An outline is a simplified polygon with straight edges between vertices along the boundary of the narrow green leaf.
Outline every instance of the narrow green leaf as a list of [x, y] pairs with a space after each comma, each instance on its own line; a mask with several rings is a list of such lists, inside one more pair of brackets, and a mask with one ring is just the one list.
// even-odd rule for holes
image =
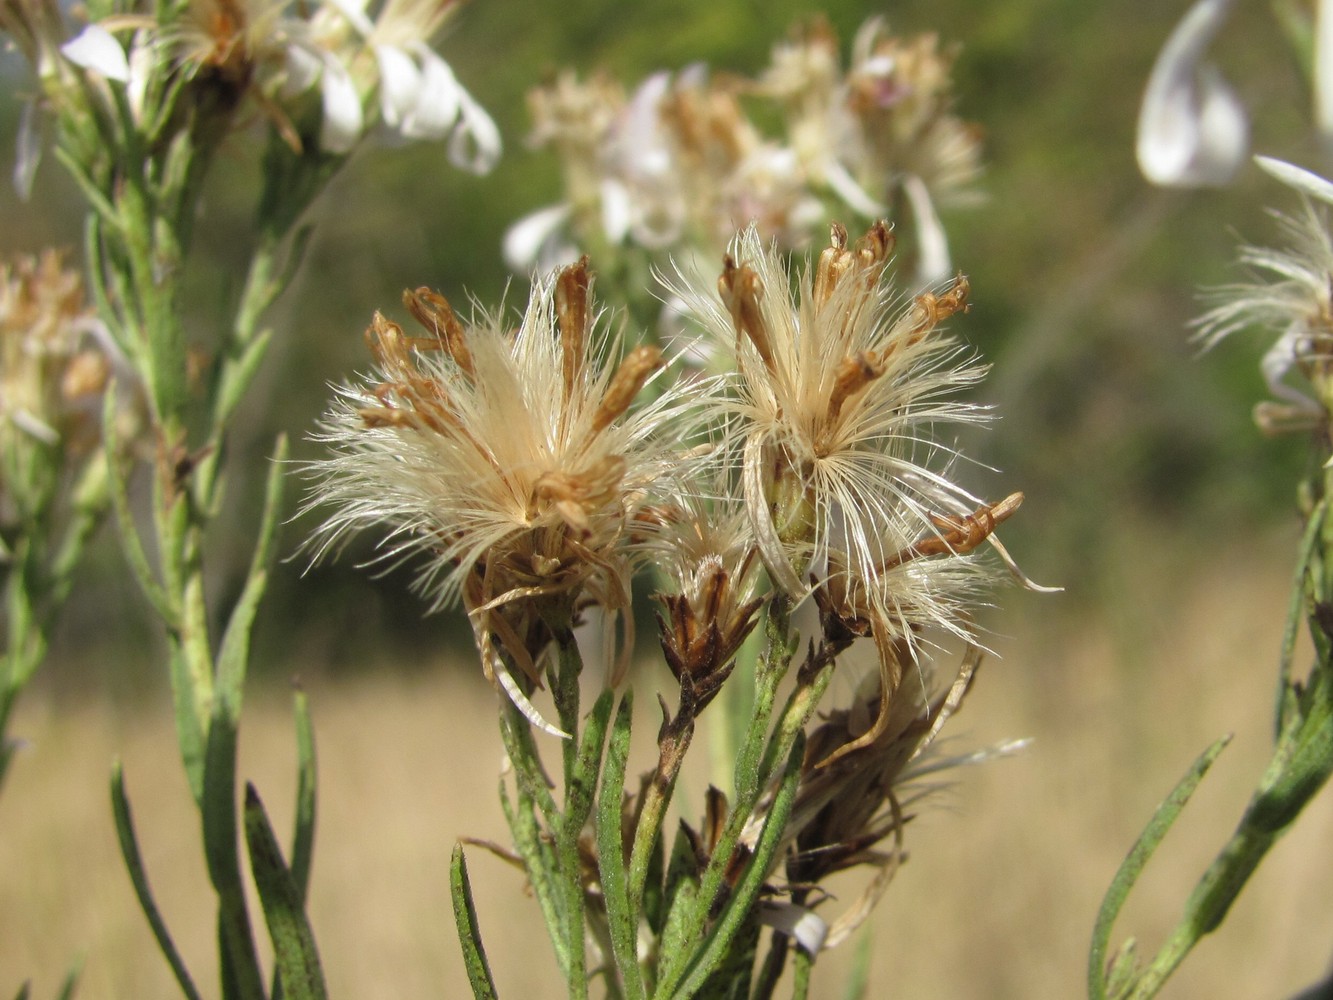
[[1306, 606], [1306, 578], [1320, 538], [1322, 524], [1327, 508], [1328, 501], [1326, 497], [1315, 506], [1308, 520], [1302, 537], [1290, 595], [1288, 611], [1281, 644], [1277, 689], [1275, 693], [1275, 717], [1274, 740], [1280, 739], [1288, 717], [1290, 680], [1295, 647], [1301, 623], [1305, 620]]
[[206, 760], [205, 733], [196, 706], [196, 684], [184, 650], [174, 642], [169, 649], [168, 660], [173, 700], [173, 708], [179, 748], [189, 787], [197, 806], [202, 810], [204, 799]]
[[317, 948], [297, 887], [285, 862], [263, 806], [253, 785], [247, 782], [245, 805], [245, 833], [251, 861], [251, 869], [274, 949], [275, 961], [285, 996], [293, 1000], [324, 1000], [327, 994]]
[[1123, 943], [1109, 962], [1106, 978], [1106, 993], [1113, 1000], [1123, 997], [1131, 989], [1138, 974], [1137, 942], [1131, 937]]
[[263, 997], [262, 973], [256, 948], [242, 878], [237, 838], [237, 815], [235, 797], [236, 725], [222, 698], [217, 698], [207, 734], [203, 796], [201, 806], [205, 856], [210, 877], [218, 899], [220, 931], [220, 955], [236, 978], [236, 996], [247, 999]]
[[109, 479], [109, 494], [125, 559], [141, 589], [169, 630], [179, 627], [180, 615], [151, 568], [129, 505], [126, 482], [120, 471], [119, 462], [120, 443], [115, 431], [117, 386], [114, 382], [105, 393], [102, 424], [104, 440], [104, 451]]
[[263, 512], [246, 583], [229, 619], [219, 650], [217, 662], [217, 697], [227, 708], [233, 721], [238, 721], [249, 653], [251, 629], [267, 583], [269, 570], [273, 559], [283, 491], [284, 465], [288, 452], [286, 437], [279, 435], [267, 478]]
[[30, 1000], [31, 988], [31, 982], [27, 981], [21, 985], [19, 991], [16, 995], [15, 1000]]
[[72, 1000], [76, 990], [79, 977], [82, 971], [83, 959], [79, 958], [73, 965], [62, 982], [61, 987], [56, 996], [56, 1000]]
[[869, 995], [870, 970], [874, 952], [874, 936], [872, 923], [868, 921], [860, 930], [853, 955], [851, 968], [848, 974], [843, 993], [844, 1000], [865, 1000]]
[[565, 817], [567, 826], [577, 834], [581, 832], [591, 813], [595, 793], [601, 769], [604, 743], [614, 697], [613, 692], [608, 688], [601, 693], [588, 716], [570, 784], [566, 791]]
[[792, 994], [793, 1000], [804, 1000], [808, 997], [814, 957], [802, 948], [796, 948], [793, 959], [793, 983]]
[[121, 762], [116, 761], [112, 767], [111, 794], [113, 813], [122, 855], [140, 906], [148, 921], [159, 948], [170, 966], [180, 988], [187, 1000], [200, 1000], [200, 996], [160, 914], [150, 888], [135, 834], [131, 809], [125, 792]]
[[485, 954], [465, 860], [461, 844], [455, 844], [452, 855], [450, 873], [451, 894], [459, 939], [467, 972], [476, 1000], [495, 1000], [497, 994], [488, 961]]
[[625, 997], [629, 1000], [639, 1000], [646, 994], [637, 956], [637, 935], [638, 915], [630, 911], [622, 825], [622, 811], [625, 778], [630, 747], [632, 718], [632, 690], [626, 690], [617, 712], [611, 734], [599, 797], [596, 824], [599, 871], [605, 903], [613, 956]]
[[1144, 868], [1213, 763], [1232, 738], [1228, 735], [1217, 740], [1200, 755], [1170, 794], [1159, 806], [1120, 866], [1107, 891], [1096, 920], [1089, 952], [1088, 973], [1088, 987], [1090, 1000], [1106, 1000], [1106, 959], [1111, 931], [1125, 901]]
[[265, 357], [272, 338], [272, 330], [265, 329], [239, 346], [238, 353], [225, 359], [219, 370], [214, 409], [214, 426], [220, 428], [228, 424], [252, 383]]
[[121, 215], [85, 171], [82, 166], [63, 146], [57, 145], [54, 151], [56, 157], [70, 174], [91, 208], [102, 220], [114, 229], [123, 233], [124, 225]]
[[317, 764], [313, 730], [307, 698], [304, 692], [298, 689], [294, 695], [298, 754], [298, 777], [295, 824], [291, 866], [292, 876], [303, 905], [307, 897], [313, 856], [314, 836], [317, 812]]
[[[294, 693], [294, 705], [296, 720], [298, 777], [291, 867], [292, 879], [296, 887], [302, 907], [306, 904], [313, 856], [314, 837], [317, 808], [317, 778], [314, 739], [307, 698], [299, 686]], [[274, 969], [271, 1000], [283, 1000], [284, 994], [278, 970]]]
[[568, 969], [569, 961], [565, 931], [565, 915], [552, 882], [552, 876], [557, 870], [556, 857], [548, 838], [544, 836], [535, 816], [534, 803], [521, 783], [516, 782], [516, 802], [511, 803], [502, 782], [500, 787], [502, 808], [518, 854], [522, 857], [529, 882], [541, 908], [546, 927], [562, 971]]
[[87, 272], [89, 279], [89, 294], [96, 314], [106, 324], [113, 341], [117, 344], [124, 344], [125, 336], [117, 309], [113, 307], [112, 300], [107, 290], [105, 269], [102, 250], [102, 222], [97, 214], [90, 212], [85, 221], [84, 242]]

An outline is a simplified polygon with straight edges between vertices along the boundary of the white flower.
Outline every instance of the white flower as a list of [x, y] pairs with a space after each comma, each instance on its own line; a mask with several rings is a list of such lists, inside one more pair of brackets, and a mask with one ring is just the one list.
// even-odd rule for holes
[[456, 166], [479, 174], [491, 170], [501, 154], [501, 137], [492, 119], [459, 82], [448, 63], [429, 45], [451, 7], [436, 0], [389, 0], [373, 22], [365, 11], [365, 0], [325, 0], [340, 12], [375, 55], [382, 123], [405, 140], [449, 140], [449, 157]]
[[574, 209], [569, 204], [558, 204], [539, 209], [520, 219], [506, 232], [503, 242], [503, 257], [510, 269], [517, 273], [526, 274], [536, 271], [546, 271], [554, 267], [574, 262], [578, 256], [577, 249], [564, 237], [564, 229]]
[[1158, 185], [1190, 187], [1227, 184], [1245, 159], [1248, 142], [1248, 120], [1239, 99], [1213, 66], [1202, 62], [1205, 50], [1225, 20], [1234, 0], [1197, 0], [1164, 45], [1148, 81], [1138, 121], [1137, 158], [1146, 179]]

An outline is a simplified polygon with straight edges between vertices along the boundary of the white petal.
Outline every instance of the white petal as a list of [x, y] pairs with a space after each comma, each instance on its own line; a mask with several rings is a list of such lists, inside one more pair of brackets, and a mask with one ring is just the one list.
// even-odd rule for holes
[[1153, 69], [1146, 88], [1138, 122], [1137, 155], [1142, 172], [1149, 181], [1164, 186], [1222, 185], [1228, 182], [1245, 158], [1248, 141], [1248, 121], [1243, 107], [1233, 91], [1213, 68], [1200, 64], [1204, 52], [1226, 18], [1233, 0], [1197, 0], [1166, 42]]
[[774, 928], [795, 939], [808, 954], [817, 955], [823, 948], [828, 935], [829, 925], [813, 910], [790, 902], [782, 903], [770, 901], [762, 901], [759, 912], [759, 922]]
[[844, 203], [864, 217], [871, 218], [881, 218], [887, 214], [887, 207], [869, 195], [852, 176], [840, 162], [830, 158], [822, 169], [824, 181]]
[[382, 116], [384, 123], [392, 129], [399, 129], [415, 108], [418, 93], [422, 86], [422, 75], [414, 61], [401, 49], [382, 45], [375, 48], [380, 74], [380, 89]]
[[918, 280], [922, 286], [929, 286], [948, 278], [951, 273], [951, 263], [946, 233], [940, 221], [925, 183], [916, 175], [908, 175], [902, 183], [912, 209], [918, 254], [917, 269]]
[[1270, 391], [1276, 398], [1295, 404], [1304, 409], [1318, 411], [1318, 405], [1308, 396], [1284, 381], [1287, 374], [1296, 368], [1301, 343], [1307, 340], [1309, 335], [1305, 325], [1299, 321], [1290, 325], [1261, 359], [1261, 372]]
[[458, 91], [460, 120], [449, 144], [449, 156], [451, 161], [460, 168], [476, 174], [486, 174], [496, 165], [502, 150], [501, 136], [498, 129], [489, 115], [461, 86]]
[[61, 51], [69, 61], [85, 69], [91, 70], [108, 79], [124, 83], [128, 81], [130, 73], [128, 60], [123, 47], [107, 30], [95, 24], [90, 24], [76, 37], [62, 46]]
[[52, 447], [59, 443], [60, 437], [56, 430], [26, 409], [19, 409], [10, 414], [10, 420], [14, 425], [42, 443]]
[[1315, 16], [1314, 43], [1314, 62], [1313, 71], [1315, 124], [1320, 133], [1327, 139], [1333, 139], [1333, 0], [1319, 0]]
[[629, 233], [633, 219], [633, 207], [630, 192], [624, 184], [614, 179], [605, 179], [600, 185], [600, 197], [603, 232], [612, 245], [619, 245]]
[[25, 202], [30, 198], [37, 168], [40, 161], [42, 150], [41, 135], [39, 125], [39, 110], [35, 99], [29, 99], [23, 106], [16, 138], [16, 152], [13, 179], [14, 188], [20, 200]]
[[300, 45], [288, 45], [284, 51], [285, 72], [280, 94], [284, 98], [290, 99], [313, 87], [320, 77], [325, 61], [317, 54]]
[[531, 274], [541, 253], [572, 213], [572, 207], [565, 203], [539, 209], [517, 221], [506, 233], [503, 243], [503, 256], [506, 263], [515, 273]]
[[410, 138], [428, 140], [440, 139], [449, 134], [459, 117], [462, 89], [449, 65], [437, 53], [422, 45], [413, 51], [420, 58], [421, 74], [420, 86], [414, 97], [414, 104], [404, 123], [403, 134]]
[[342, 154], [349, 153], [360, 137], [364, 126], [360, 95], [350, 75], [338, 61], [331, 57], [325, 64], [321, 77], [322, 115], [320, 142], [321, 149], [331, 153]]
[[1333, 183], [1312, 172], [1283, 161], [1268, 157], [1256, 156], [1255, 161], [1262, 169], [1276, 179], [1297, 191], [1315, 199], [1333, 205]]

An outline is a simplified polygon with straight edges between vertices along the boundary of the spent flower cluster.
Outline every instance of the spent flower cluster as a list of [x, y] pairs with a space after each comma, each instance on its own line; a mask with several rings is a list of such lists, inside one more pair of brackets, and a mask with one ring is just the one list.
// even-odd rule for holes
[[[423, 288], [403, 295], [419, 329], [412, 334], [378, 313], [366, 334], [377, 366], [367, 378], [342, 388], [319, 433], [333, 455], [310, 466], [309, 508], [327, 511], [313, 545], [320, 555], [358, 530], [382, 532], [381, 559], [421, 561], [419, 585], [435, 607], [462, 599], [486, 674], [508, 697], [502, 726], [519, 796], [508, 808], [521, 861], [540, 894], [564, 893], [564, 903], [546, 902], [570, 984], [582, 977], [588, 942], [608, 942], [622, 983], [645, 977], [689, 991], [715, 973], [707, 943], [735, 932], [717, 909], [744, 898], [738, 916], [770, 925], [810, 956], [844, 937], [867, 913], [900, 858], [906, 782], [923, 774], [919, 757], [961, 702], [980, 659], [969, 611], [992, 572], [975, 554], [1022, 502], [1020, 493], [993, 504], [971, 497], [953, 478], [957, 456], [940, 429], [983, 421], [984, 410], [955, 398], [984, 371], [942, 326], [967, 308], [965, 278], [904, 300], [888, 278], [894, 240], [879, 221], [854, 243], [838, 224], [818, 261], [795, 280], [777, 244], [752, 225], [731, 242], [719, 276], [678, 270], [671, 290], [715, 364], [711, 375], [693, 371], [599, 318], [587, 258], [537, 281], [520, 322], [485, 313], [465, 324], [440, 295]], [[645, 572], [655, 581], [660, 646], [677, 686], [674, 713], [663, 693], [658, 765], [636, 794], [625, 793], [623, 760], [592, 821], [586, 765], [596, 774], [613, 695], [626, 675], [622, 654], [589, 718], [577, 712], [581, 656], [574, 628], [596, 612], [633, 623], [631, 578]], [[683, 826], [668, 874], [659, 869], [664, 813], [698, 719], [739, 668], [761, 689], [741, 756], [751, 768], [730, 797], [710, 789], [701, 827]], [[804, 733], [842, 656], [864, 639], [880, 664], [849, 707], [833, 709], [804, 745]], [[860, 863], [879, 871], [865, 899], [832, 928], [815, 910], [829, 898], [815, 888], [825, 875]], [[567, 739], [564, 812], [550, 797], [528, 723]], [[819, 611], [791, 696], [768, 731], [778, 685], [800, 646], [790, 611], [809, 597]], [[696, 950], [664, 952], [662, 915], [646, 903], [664, 892], [694, 928]], [[967, 649], [942, 693], [928, 680], [950, 643]], [[514, 817], [532, 809], [554, 851], [543, 851]], [[764, 652], [754, 661], [745, 641], [763, 621]], [[556, 723], [537, 702], [549, 683]], [[616, 725], [630, 726], [628, 692]], [[885, 853], [875, 846], [890, 835], [900, 844]], [[640, 933], [653, 941], [643, 961]]]

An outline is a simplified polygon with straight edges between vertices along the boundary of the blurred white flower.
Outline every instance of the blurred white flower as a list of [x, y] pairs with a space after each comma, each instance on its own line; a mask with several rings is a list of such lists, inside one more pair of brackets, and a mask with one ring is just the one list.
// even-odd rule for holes
[[1326, 140], [1333, 140], [1333, 0], [1317, 0], [1314, 28], [1313, 79], [1314, 88], [1313, 99], [1316, 128]]
[[85, 69], [91, 70], [110, 80], [126, 83], [130, 77], [129, 62], [124, 48], [109, 31], [97, 24], [89, 24], [75, 38], [61, 46], [61, 51], [69, 61]]
[[454, 5], [446, 0], [388, 0], [373, 21], [366, 11], [366, 0], [324, 0], [345, 17], [375, 56], [382, 123], [405, 140], [449, 140], [449, 157], [456, 166], [474, 173], [489, 172], [501, 153], [501, 138], [493, 121], [457, 79], [448, 63], [430, 45]]
[[1202, 61], [1208, 46], [1225, 21], [1234, 0], [1197, 0], [1166, 42], [1154, 66], [1145, 91], [1138, 122], [1137, 157], [1144, 176], [1154, 184], [1179, 187], [1218, 186], [1229, 182], [1246, 157], [1248, 142], [1248, 118], [1237, 96], [1213, 66]]

